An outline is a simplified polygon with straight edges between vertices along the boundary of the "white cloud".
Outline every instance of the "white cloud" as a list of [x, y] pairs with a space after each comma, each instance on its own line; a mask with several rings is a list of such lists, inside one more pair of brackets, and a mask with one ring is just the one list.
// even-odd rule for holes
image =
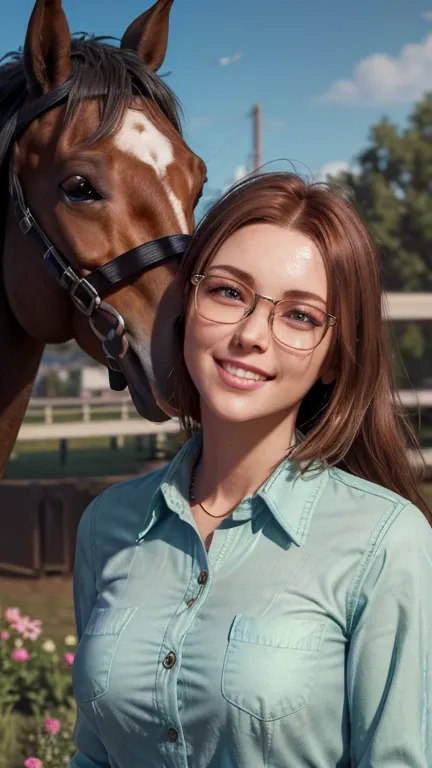
[[432, 11], [426, 11], [422, 14], [422, 18], [427, 21], [432, 21]]
[[217, 63], [221, 66], [227, 66], [241, 59], [242, 57], [242, 53], [240, 52], [236, 52], [230, 56], [227, 56], [221, 57], [217, 59]]
[[402, 47], [399, 54], [394, 57], [384, 53], [376, 53], [362, 60], [355, 68], [353, 78], [339, 80], [332, 84], [327, 92], [320, 96], [318, 100], [322, 103], [335, 103], [347, 105], [364, 106], [405, 103], [415, 101], [420, 98], [425, 91], [431, 88], [432, 80], [432, 34], [429, 34], [422, 42], [409, 44]]
[[334, 162], [329, 162], [323, 165], [315, 175], [314, 177], [314, 181], [324, 182], [328, 181], [328, 176], [332, 177], [336, 176], [340, 173], [346, 171], [350, 169], [349, 163], [345, 161], [332, 161]]

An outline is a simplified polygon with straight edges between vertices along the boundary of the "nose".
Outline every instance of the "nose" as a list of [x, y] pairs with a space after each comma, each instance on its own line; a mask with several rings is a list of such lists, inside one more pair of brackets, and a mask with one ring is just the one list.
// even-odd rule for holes
[[235, 329], [234, 338], [235, 343], [245, 349], [256, 349], [261, 351], [265, 351], [269, 348], [271, 334], [269, 308], [267, 304], [263, 301], [258, 301], [252, 313], [239, 322]]

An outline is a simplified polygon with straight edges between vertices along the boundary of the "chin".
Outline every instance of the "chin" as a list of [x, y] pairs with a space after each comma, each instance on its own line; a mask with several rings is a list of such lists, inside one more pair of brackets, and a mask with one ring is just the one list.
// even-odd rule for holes
[[251, 402], [246, 402], [243, 398], [241, 399], [237, 396], [231, 396], [226, 392], [217, 398], [202, 398], [206, 404], [208, 411], [219, 420], [231, 423], [246, 423], [271, 417], [273, 413], [262, 407], [254, 407]]

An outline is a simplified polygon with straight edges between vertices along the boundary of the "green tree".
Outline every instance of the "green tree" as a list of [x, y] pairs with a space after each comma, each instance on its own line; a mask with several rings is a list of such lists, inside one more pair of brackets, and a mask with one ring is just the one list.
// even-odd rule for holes
[[[371, 128], [369, 147], [358, 156], [355, 171], [341, 174], [336, 180], [351, 196], [375, 239], [382, 255], [384, 284], [387, 291], [432, 291], [432, 94], [427, 94], [415, 107], [408, 119], [407, 128], [399, 129], [386, 117]], [[432, 323], [406, 324], [394, 323], [390, 333], [398, 341], [394, 348], [395, 369], [399, 386], [419, 385], [432, 375]]]

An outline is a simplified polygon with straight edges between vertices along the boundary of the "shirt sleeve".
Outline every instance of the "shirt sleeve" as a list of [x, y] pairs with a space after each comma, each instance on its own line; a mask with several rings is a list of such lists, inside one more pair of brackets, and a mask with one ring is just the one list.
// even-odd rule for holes
[[[100, 495], [87, 507], [82, 516], [78, 528], [75, 555], [73, 585], [75, 617], [78, 640], [79, 641], [84, 631], [95, 603], [97, 595], [93, 551], [94, 532], [93, 534], [94, 519], [100, 499]], [[78, 751], [71, 760], [71, 768], [110, 768], [109, 758], [102, 742], [92, 726], [78, 708], [74, 734], [74, 740]]]
[[368, 552], [359, 570], [351, 596], [352, 618], [347, 661], [347, 688], [351, 729], [351, 768], [431, 768], [432, 761], [432, 530], [420, 511], [410, 503], [375, 533]]

